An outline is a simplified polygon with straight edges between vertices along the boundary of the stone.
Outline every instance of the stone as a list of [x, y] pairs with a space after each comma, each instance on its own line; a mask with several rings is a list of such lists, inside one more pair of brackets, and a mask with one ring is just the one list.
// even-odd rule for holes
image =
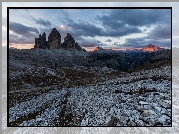
[[113, 126], [114, 124], [115, 117], [111, 115], [107, 117], [105, 121], [105, 125], [108, 126]]
[[147, 110], [143, 110], [142, 116], [146, 117], [150, 116], [150, 112]]
[[119, 116], [117, 117], [120, 123], [122, 123], [124, 120], [124, 116]]
[[118, 122], [116, 126], [123, 126], [119, 123]]

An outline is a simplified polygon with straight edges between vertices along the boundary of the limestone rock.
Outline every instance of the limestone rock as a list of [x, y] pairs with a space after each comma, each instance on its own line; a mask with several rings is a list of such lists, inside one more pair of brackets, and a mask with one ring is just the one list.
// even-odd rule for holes
[[46, 40], [46, 36], [45, 32], [41, 35], [40, 33], [39, 38], [35, 38], [35, 44], [34, 48], [41, 48], [45, 49], [47, 47]]
[[75, 41], [73, 37], [72, 38], [71, 34], [67, 33], [67, 35], [64, 39], [63, 47], [68, 50], [74, 50], [75, 48]]
[[48, 48], [52, 49], [56, 49], [61, 47], [61, 36], [59, 32], [59, 30], [58, 32], [56, 28], [53, 28], [51, 32], [48, 37]]
[[85, 49], [80, 47], [76, 41], [75, 43], [75, 41], [71, 34], [67, 33], [67, 35], [64, 39], [64, 41], [62, 44], [61, 40], [61, 36], [59, 32], [56, 28], [53, 28], [51, 32], [48, 37], [48, 41], [46, 41], [46, 36], [45, 32], [41, 35], [40, 33], [39, 38], [35, 38], [35, 43], [34, 48], [40, 48], [47, 49], [45, 48], [52, 49], [58, 49], [62, 48], [68, 50], [75, 50], [87, 52]]

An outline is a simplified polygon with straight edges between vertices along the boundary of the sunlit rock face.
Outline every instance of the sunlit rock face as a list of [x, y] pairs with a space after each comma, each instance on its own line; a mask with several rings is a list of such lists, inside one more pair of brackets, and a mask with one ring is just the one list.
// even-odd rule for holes
[[159, 46], [155, 46], [155, 45], [150, 44], [145, 47], [141, 49], [144, 51], [151, 52], [160, 50], [160, 47]]

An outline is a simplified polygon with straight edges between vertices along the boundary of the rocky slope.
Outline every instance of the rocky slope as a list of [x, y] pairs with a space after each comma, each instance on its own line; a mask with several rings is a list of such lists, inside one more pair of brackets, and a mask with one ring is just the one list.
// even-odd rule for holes
[[[67, 52], [59, 50], [48, 50], [38, 49], [29, 51], [25, 50], [21, 51], [13, 49], [10, 50], [9, 79], [9, 125], [14, 126], [171, 126], [171, 66], [170, 62], [165, 62], [157, 65], [154, 63], [152, 68], [140, 68], [129, 73], [118, 70], [113, 70], [112, 68], [91, 66], [78, 65], [78, 62], [83, 63], [89, 55], [86, 53], [79, 53], [72, 51]], [[75, 65], [68, 65], [74, 60], [76, 60]], [[65, 63], [61, 58], [64, 58], [69, 62]], [[51, 65], [55, 63], [58, 65]]]

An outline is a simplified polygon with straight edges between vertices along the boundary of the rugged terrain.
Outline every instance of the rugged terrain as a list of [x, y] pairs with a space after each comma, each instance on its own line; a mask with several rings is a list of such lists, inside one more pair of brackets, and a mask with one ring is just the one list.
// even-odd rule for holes
[[[98, 59], [92, 54], [86, 52], [59, 50], [38, 49], [26, 50], [22, 50], [10, 49], [9, 53], [9, 126], [171, 126], [171, 60], [166, 58], [161, 59], [158, 54], [153, 53], [148, 57], [154, 57], [151, 62], [143, 66], [136, 66], [127, 71], [117, 68], [113, 68], [113, 64], [111, 63], [112, 67], [109, 66], [109, 61], [106, 62], [97, 55]], [[109, 57], [106, 53], [106, 57], [101, 56], [101, 58], [113, 60], [115, 56]], [[119, 54], [118, 58], [122, 56], [127, 55], [124, 59], [132, 54]], [[98, 66], [97, 62], [108, 63], [102, 66]], [[127, 60], [123, 62], [127, 63]]]

